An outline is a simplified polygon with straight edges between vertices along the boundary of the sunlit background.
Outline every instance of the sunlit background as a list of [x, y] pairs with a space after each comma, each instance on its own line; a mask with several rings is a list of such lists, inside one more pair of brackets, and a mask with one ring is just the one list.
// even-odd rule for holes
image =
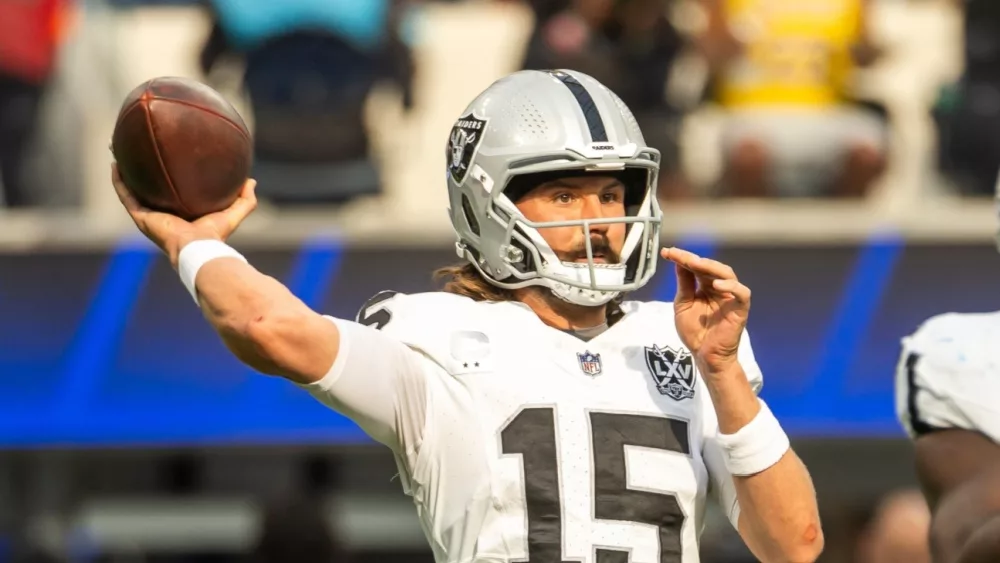
[[[140, 239], [111, 190], [109, 141], [121, 100], [137, 84], [158, 75], [189, 76], [205, 81], [233, 100], [255, 132], [259, 207], [232, 242], [257, 268], [278, 278], [319, 311], [348, 318], [378, 289], [416, 292], [434, 289], [429, 272], [456, 259], [446, 209], [444, 148], [452, 124], [469, 100], [496, 79], [521, 68], [574, 68], [599, 78], [630, 104], [649, 142], [665, 155], [660, 192], [665, 217], [664, 240], [726, 261], [755, 292], [749, 332], [765, 376], [764, 397], [792, 435], [818, 486], [830, 562], [923, 563], [926, 508], [915, 494], [910, 448], [895, 418], [893, 388], [900, 339], [933, 313], [995, 310], [1000, 266], [993, 242], [998, 222], [992, 200], [1000, 153], [1000, 5], [990, 0], [222, 0], [206, 2], [119, 0], [0, 0], [0, 264], [0, 562], [431, 562], [432, 558], [388, 451], [371, 443], [355, 426], [288, 384], [256, 375], [228, 355], [164, 260]], [[752, 562], [724, 519], [713, 514], [702, 537], [704, 562]], [[667, 270], [636, 297], [670, 300], [674, 287]]]

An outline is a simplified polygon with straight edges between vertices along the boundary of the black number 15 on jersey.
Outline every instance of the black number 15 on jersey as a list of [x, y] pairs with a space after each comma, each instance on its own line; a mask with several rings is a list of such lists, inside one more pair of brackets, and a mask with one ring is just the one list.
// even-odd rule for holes
[[[664, 450], [685, 454], [689, 454], [688, 425], [686, 421], [666, 417], [630, 414], [590, 412], [594, 480], [591, 485], [596, 519], [640, 523], [656, 527], [660, 546], [659, 563], [682, 563], [682, 531], [685, 515], [675, 495], [628, 489], [624, 447], [634, 446]], [[521, 410], [501, 431], [502, 451], [506, 454], [520, 454], [522, 458], [528, 526], [528, 563], [569, 563], [562, 558], [563, 514], [559, 478], [558, 451], [555, 424], [555, 409], [551, 407], [528, 407]], [[626, 550], [596, 548], [595, 563], [630, 563], [630, 553]], [[563, 486], [584, 486], [582, 483], [567, 483]]]

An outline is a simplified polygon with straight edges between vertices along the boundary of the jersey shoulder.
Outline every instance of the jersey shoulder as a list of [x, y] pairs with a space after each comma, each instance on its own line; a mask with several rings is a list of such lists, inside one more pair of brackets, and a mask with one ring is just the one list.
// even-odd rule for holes
[[896, 400], [897, 414], [905, 430], [913, 437], [943, 428], [960, 428], [983, 432], [995, 440], [1000, 441], [1000, 364], [1000, 349], [996, 346], [1000, 333], [1000, 312], [987, 313], [948, 313], [935, 316], [922, 323], [914, 333], [904, 338], [896, 375]]
[[482, 303], [460, 295], [443, 292], [432, 292], [408, 294], [387, 290], [376, 294], [365, 302], [356, 315], [356, 322], [398, 337], [419, 339], [438, 338], [453, 331], [457, 327], [490, 320], [488, 304]]
[[366, 301], [357, 314], [356, 322], [379, 330], [427, 356], [452, 374], [465, 373], [488, 368], [487, 362], [477, 360], [489, 357], [491, 345], [488, 335], [505, 322], [497, 304], [477, 301], [467, 297], [445, 292], [433, 292], [406, 294], [393, 291], [381, 291]]
[[941, 361], [956, 362], [966, 357], [971, 353], [989, 352], [989, 343], [994, 341], [992, 337], [1000, 333], [1000, 311], [990, 313], [947, 313], [934, 316], [923, 322], [915, 332], [903, 339], [904, 348], [910, 353], [932, 356]]
[[[622, 310], [626, 315], [634, 318], [636, 331], [667, 334], [667, 340], [680, 344], [680, 339], [676, 332], [674, 321], [674, 306], [673, 302], [653, 301], [623, 301], [621, 305]], [[763, 386], [763, 374], [756, 361], [748, 332], [744, 330], [738, 353], [739, 360], [755, 393], [759, 393]]]
[[454, 294], [442, 292], [431, 292], [412, 294], [407, 294], [391, 290], [384, 290], [377, 293], [366, 301], [359, 310], [355, 319], [357, 323], [382, 330], [391, 323], [399, 327], [401, 323], [405, 325], [428, 317], [440, 319], [463, 313], [475, 302], [468, 298]]

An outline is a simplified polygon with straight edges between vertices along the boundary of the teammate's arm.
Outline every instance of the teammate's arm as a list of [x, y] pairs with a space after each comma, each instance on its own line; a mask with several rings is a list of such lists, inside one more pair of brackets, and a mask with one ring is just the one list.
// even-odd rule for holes
[[[737, 528], [744, 541], [756, 557], [764, 562], [812, 562], [818, 558], [823, 548], [823, 539], [814, 487], [805, 466], [792, 449], [788, 448], [778, 462], [759, 472], [748, 476], [733, 475], [731, 479], [739, 509]], [[742, 366], [736, 363], [731, 371], [705, 379], [722, 434], [733, 435], [751, 423], [761, 410], [761, 404], [749, 382]]]
[[916, 437], [915, 450], [917, 474], [933, 512], [930, 536], [932, 552], [936, 563], [972, 563], [1000, 561], [1000, 446], [980, 433], [962, 429], [949, 429], [929, 432]]
[[977, 329], [977, 325], [966, 325], [963, 317], [958, 315], [941, 315], [924, 322], [914, 334], [904, 339], [896, 374], [897, 413], [904, 427], [913, 439], [916, 473], [932, 513], [930, 542], [935, 563], [970, 563], [982, 561], [1000, 561], [1000, 446], [996, 441], [998, 412], [991, 400], [995, 388], [988, 374], [979, 373], [975, 363], [965, 361], [964, 331]]

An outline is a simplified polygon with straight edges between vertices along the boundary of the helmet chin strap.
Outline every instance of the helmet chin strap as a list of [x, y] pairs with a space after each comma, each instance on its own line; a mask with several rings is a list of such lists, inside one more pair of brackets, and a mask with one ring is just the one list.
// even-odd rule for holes
[[[581, 288], [548, 278], [545, 283], [556, 296], [565, 301], [579, 306], [600, 306], [609, 302], [621, 293], [617, 291], [605, 291]], [[625, 275], [625, 264], [615, 264], [613, 265], [602, 265], [594, 269], [595, 280], [599, 286], [605, 286], [622, 285]], [[560, 262], [562, 273], [581, 283], [590, 283], [590, 269], [586, 263], [568, 262]]]
[[550, 288], [553, 294], [559, 298], [569, 303], [582, 306], [600, 306], [606, 304], [619, 295], [620, 292], [604, 292], [592, 290], [576, 288], [563, 283], [554, 282]]

